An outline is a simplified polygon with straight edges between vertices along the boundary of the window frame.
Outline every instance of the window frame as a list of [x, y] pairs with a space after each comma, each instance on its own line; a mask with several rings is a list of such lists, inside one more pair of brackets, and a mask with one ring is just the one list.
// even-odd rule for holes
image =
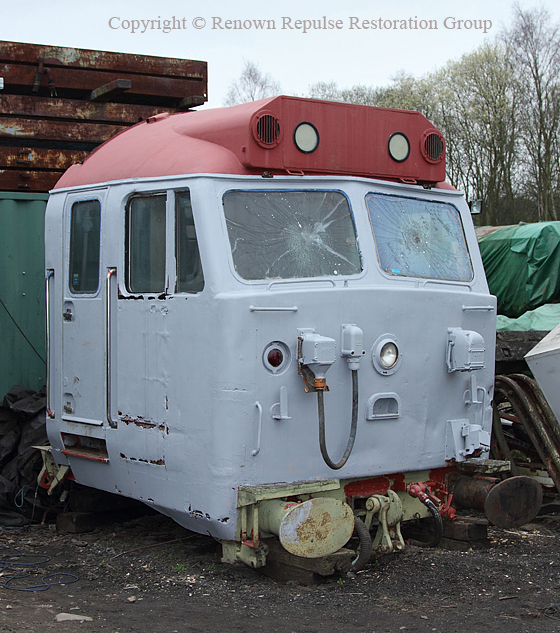
[[[125, 296], [144, 296], [161, 298], [165, 296], [184, 295], [193, 296], [199, 294], [204, 290], [205, 283], [202, 262], [200, 255], [200, 242], [196, 228], [195, 213], [192, 202], [192, 191], [190, 187], [181, 186], [177, 188], [135, 191], [129, 194], [124, 201], [124, 233], [123, 237], [124, 249], [123, 255], [124, 261], [124, 271], [122, 287]], [[165, 223], [163, 231], [165, 251], [163, 255], [164, 271], [164, 289], [152, 290], [134, 290], [131, 285], [132, 273], [132, 254], [131, 243], [132, 239], [131, 224], [131, 210], [135, 199], [158, 197], [165, 198]], [[192, 216], [203, 284], [201, 289], [193, 292], [179, 290], [179, 253], [178, 216], [177, 207], [179, 194], [188, 194], [190, 199]]]

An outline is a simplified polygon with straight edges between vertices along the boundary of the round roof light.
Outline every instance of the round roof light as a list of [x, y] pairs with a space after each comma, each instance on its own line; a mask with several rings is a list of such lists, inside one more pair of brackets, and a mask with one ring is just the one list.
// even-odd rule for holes
[[319, 135], [318, 131], [314, 125], [308, 122], [301, 122], [296, 127], [294, 131], [294, 142], [299, 151], [306, 153], [311, 153], [316, 150], [319, 144]]
[[402, 162], [406, 160], [410, 153], [410, 144], [408, 139], [402, 132], [395, 132], [390, 137], [388, 143], [388, 150], [391, 158], [397, 162]]

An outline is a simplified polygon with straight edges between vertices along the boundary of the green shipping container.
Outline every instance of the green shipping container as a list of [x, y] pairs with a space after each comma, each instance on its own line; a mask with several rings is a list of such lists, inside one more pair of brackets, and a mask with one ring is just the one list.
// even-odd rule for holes
[[44, 217], [48, 193], [0, 192], [0, 400], [15, 385], [21, 385], [38, 391], [46, 382], [45, 347], [45, 275], [44, 252]]

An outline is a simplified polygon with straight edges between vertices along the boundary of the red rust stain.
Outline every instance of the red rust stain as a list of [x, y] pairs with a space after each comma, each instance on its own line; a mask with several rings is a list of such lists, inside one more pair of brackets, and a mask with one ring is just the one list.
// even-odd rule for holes
[[344, 489], [345, 493], [348, 498], [357, 497], [368, 497], [375, 494], [385, 495], [389, 489], [396, 491], [406, 491], [406, 487], [405, 478], [403, 473], [397, 473], [389, 475], [352, 482], [346, 485]]
[[429, 476], [430, 480], [436, 483], [437, 487], [445, 489], [447, 484], [447, 475], [455, 469], [452, 467], [445, 467], [436, 469], [430, 471]]

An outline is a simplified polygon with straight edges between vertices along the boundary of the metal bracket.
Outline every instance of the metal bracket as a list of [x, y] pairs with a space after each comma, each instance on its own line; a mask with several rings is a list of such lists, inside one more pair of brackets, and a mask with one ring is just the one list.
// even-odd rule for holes
[[274, 420], [290, 420], [293, 418], [288, 415], [288, 401], [287, 386], [280, 386], [280, 402], [273, 404], [270, 410], [271, 416]]
[[403, 516], [403, 509], [402, 504], [397, 493], [392, 490], [387, 490], [387, 496], [379, 495], [373, 495], [373, 497], [380, 505], [377, 515], [379, 523], [376, 535], [373, 541], [372, 548], [372, 552], [378, 555], [391, 553], [395, 551], [403, 551], [405, 547], [405, 543], [401, 533], [401, 523]]
[[266, 562], [266, 557], [269, 547], [263, 543], [261, 547], [254, 548], [242, 543], [238, 543], [233, 541], [221, 541], [222, 547], [222, 555], [221, 562], [230, 563], [234, 563], [240, 561], [253, 568], [260, 568], [265, 566]]

